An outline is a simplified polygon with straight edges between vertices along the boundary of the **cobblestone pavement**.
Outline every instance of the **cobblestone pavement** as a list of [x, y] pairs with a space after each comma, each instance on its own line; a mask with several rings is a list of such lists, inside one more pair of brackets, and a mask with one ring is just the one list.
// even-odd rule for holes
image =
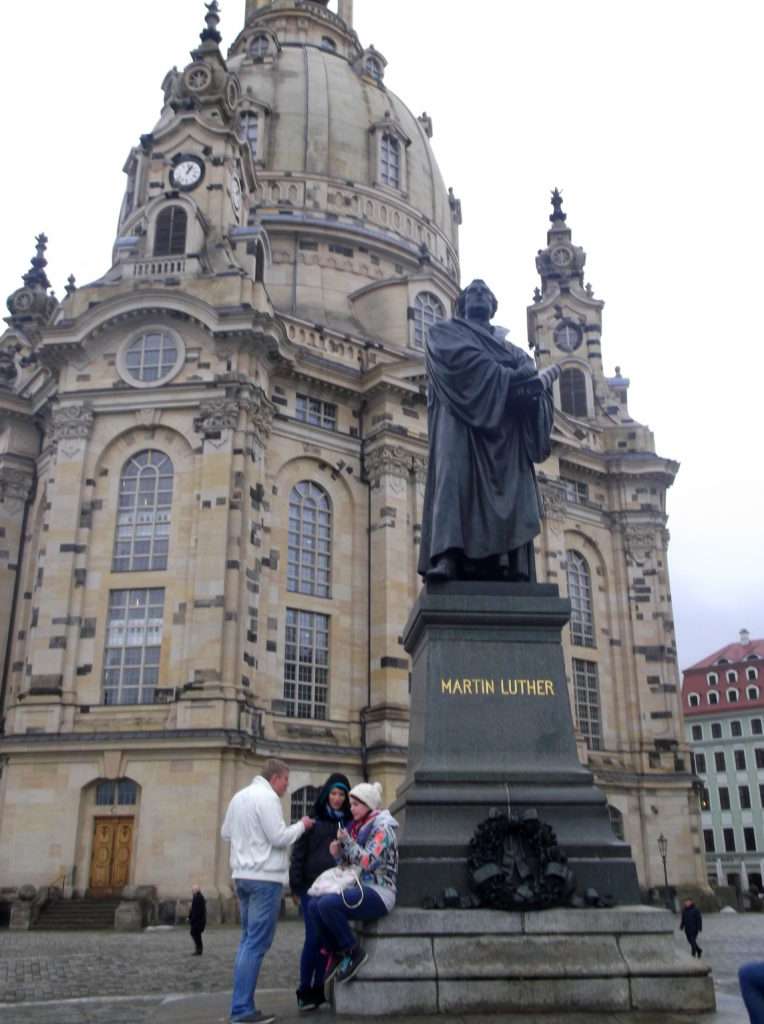
[[[167, 1005], [166, 998], [170, 994], [221, 993], [230, 988], [231, 970], [239, 932], [232, 928], [215, 928], [205, 933], [205, 956], [191, 957], [192, 945], [186, 929], [176, 929], [123, 934], [108, 932], [0, 932], [0, 1024], [150, 1024]], [[741, 1024], [748, 1020], [739, 998], [736, 974], [739, 965], [751, 959], [764, 959], [764, 915], [707, 915], [701, 941], [705, 958], [712, 965], [721, 1014], [701, 1018], [709, 1024]], [[268, 989], [277, 1002], [291, 1005], [302, 933], [302, 922], [291, 920], [280, 923], [273, 948], [265, 960], [259, 988], [264, 997]], [[226, 1016], [214, 1011], [208, 1018], [211, 1024]], [[225, 1005], [218, 997], [209, 1004], [218, 1008]], [[680, 948], [685, 948], [683, 936], [676, 935]]]

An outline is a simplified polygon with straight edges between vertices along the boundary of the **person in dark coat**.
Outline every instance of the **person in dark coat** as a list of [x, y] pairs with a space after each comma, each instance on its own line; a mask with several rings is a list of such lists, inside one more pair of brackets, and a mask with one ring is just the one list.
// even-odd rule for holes
[[206, 926], [206, 901], [197, 884], [192, 887], [192, 900], [188, 919], [190, 926], [190, 933], [196, 947], [194, 955], [202, 956], [203, 950], [202, 934]]
[[313, 924], [308, 909], [311, 899], [306, 892], [321, 873], [336, 866], [336, 861], [328, 848], [337, 837], [338, 829], [347, 826], [351, 820], [349, 798], [350, 782], [342, 773], [332, 773], [323, 785], [314, 804], [311, 816], [315, 821], [313, 829], [302, 836], [295, 844], [292, 851], [289, 879], [292, 897], [299, 900], [305, 924], [305, 940], [300, 961], [300, 985], [296, 992], [299, 1010], [313, 1010], [325, 1002], [323, 980], [324, 964], [317, 935], [313, 934]]
[[702, 954], [702, 950], [696, 943], [697, 936], [702, 930], [702, 916], [700, 911], [695, 905], [692, 899], [688, 898], [685, 901], [681, 916], [680, 929], [684, 931], [691, 950], [691, 956], [700, 958]]

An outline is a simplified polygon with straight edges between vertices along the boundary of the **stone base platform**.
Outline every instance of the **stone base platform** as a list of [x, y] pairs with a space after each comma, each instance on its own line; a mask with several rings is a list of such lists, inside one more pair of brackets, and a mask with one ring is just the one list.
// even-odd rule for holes
[[336, 1013], [349, 1016], [402, 1015], [526, 1014], [703, 1013], [715, 1009], [714, 989], [708, 966], [676, 951], [674, 943], [675, 917], [668, 912], [644, 907], [626, 907], [613, 910], [553, 910], [520, 914], [475, 910], [428, 911], [404, 908], [361, 929], [360, 939], [370, 958], [350, 985], [333, 986]]

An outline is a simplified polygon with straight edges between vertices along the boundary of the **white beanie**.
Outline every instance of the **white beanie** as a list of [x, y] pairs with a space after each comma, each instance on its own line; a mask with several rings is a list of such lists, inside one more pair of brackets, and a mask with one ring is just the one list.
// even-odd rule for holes
[[373, 783], [360, 783], [352, 788], [349, 795], [354, 798], [363, 803], [372, 810], [378, 810], [382, 803], [382, 785], [378, 782]]

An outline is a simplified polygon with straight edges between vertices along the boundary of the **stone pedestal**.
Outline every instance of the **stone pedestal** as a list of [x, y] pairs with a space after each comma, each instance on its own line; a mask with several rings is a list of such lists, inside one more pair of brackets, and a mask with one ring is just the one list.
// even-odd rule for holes
[[449, 885], [467, 893], [467, 847], [477, 825], [495, 807], [518, 814], [531, 807], [553, 827], [575, 873], [579, 891], [591, 886], [616, 898], [619, 903], [636, 903], [640, 899], [636, 871], [628, 846], [613, 835], [604, 795], [594, 786], [591, 773], [578, 761], [561, 644], [561, 631], [569, 618], [569, 605], [552, 585], [462, 582], [426, 586], [419, 597], [404, 632], [404, 644], [412, 659], [411, 725], [407, 775], [392, 809], [400, 823], [399, 905], [420, 907], [425, 897], [435, 898]]
[[430, 911], [399, 909], [380, 921], [361, 927], [361, 941], [370, 958], [351, 984], [333, 986], [336, 1012], [355, 1017], [398, 1014], [539, 1013], [615, 1013], [639, 1011], [701, 1013], [715, 1008], [714, 990], [708, 967], [677, 951], [674, 942], [675, 918], [667, 912], [643, 907], [628, 907], [616, 910], [550, 910], [536, 913], [509, 914], [498, 911]]

